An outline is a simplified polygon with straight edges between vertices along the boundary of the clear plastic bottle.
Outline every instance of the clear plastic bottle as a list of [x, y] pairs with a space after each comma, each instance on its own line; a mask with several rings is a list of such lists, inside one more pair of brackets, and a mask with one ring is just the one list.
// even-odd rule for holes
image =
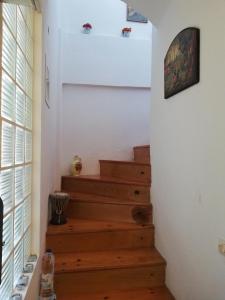
[[52, 252], [49, 248], [43, 256], [42, 261], [42, 270], [40, 286], [40, 300], [50, 300], [55, 299], [54, 288], [54, 270], [55, 258]]

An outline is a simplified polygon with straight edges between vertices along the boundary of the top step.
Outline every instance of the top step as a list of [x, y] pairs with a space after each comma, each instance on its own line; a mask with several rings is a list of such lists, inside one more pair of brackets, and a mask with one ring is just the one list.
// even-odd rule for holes
[[145, 145], [141, 146], [137, 146], [133, 148], [134, 152], [134, 160], [137, 162], [143, 163], [147, 163], [150, 164], [150, 145]]

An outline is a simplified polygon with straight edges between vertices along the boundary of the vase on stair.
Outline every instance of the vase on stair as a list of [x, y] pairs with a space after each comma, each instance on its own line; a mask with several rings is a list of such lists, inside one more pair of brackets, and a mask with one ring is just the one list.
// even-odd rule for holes
[[74, 158], [72, 162], [71, 168], [71, 172], [72, 176], [79, 176], [81, 174], [82, 166], [82, 162], [81, 158], [77, 155], [75, 156], [74, 157]]

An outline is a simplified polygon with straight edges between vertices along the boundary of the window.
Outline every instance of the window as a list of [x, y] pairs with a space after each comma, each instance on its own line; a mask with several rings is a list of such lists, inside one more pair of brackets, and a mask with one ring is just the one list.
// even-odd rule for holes
[[0, 108], [1, 106], [0, 121], [0, 192], [4, 205], [3, 240], [5, 244], [3, 248], [3, 258], [2, 281], [0, 289], [0, 299], [7, 299], [9, 298], [18, 279], [21, 274], [24, 265], [31, 252], [31, 212], [32, 200], [31, 196], [32, 170], [32, 91], [33, 69], [33, 14], [32, 10], [24, 6], [9, 4], [2, 4], [2, 39], [1, 43], [2, 47], [1, 63]]

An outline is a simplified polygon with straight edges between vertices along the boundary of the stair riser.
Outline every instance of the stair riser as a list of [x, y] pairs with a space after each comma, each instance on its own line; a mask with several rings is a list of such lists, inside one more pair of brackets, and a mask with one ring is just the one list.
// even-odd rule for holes
[[[71, 201], [68, 208], [67, 213], [68, 217], [71, 218], [83, 219], [100, 220], [120, 222], [136, 223], [137, 222], [133, 219], [132, 212], [137, 206], [135, 205], [125, 205], [105, 203], [95, 203], [87, 202]], [[152, 223], [152, 213], [150, 213], [148, 224]], [[151, 211], [150, 205], [148, 206], [143, 206]]]
[[144, 165], [135, 165], [124, 163], [101, 161], [100, 162], [100, 172], [101, 176], [105, 176], [112, 177], [129, 180], [138, 181], [145, 183], [150, 183], [150, 176], [151, 178], [150, 171], [150, 166]]
[[47, 235], [47, 248], [51, 249], [55, 253], [66, 253], [73, 252], [110, 250], [139, 248], [152, 247], [154, 243], [154, 229], [148, 228], [145, 228], [137, 230], [117, 231], [96, 232], [90, 233], [83, 233], [51, 235]]
[[104, 270], [95, 270], [83, 272], [69, 273], [63, 273], [55, 275], [55, 284], [57, 295], [57, 299], [63, 300], [62, 296], [71, 295], [76, 295], [77, 293], [88, 292], [102, 292], [111, 290], [115, 289], [120, 290], [131, 289], [129, 288], [158, 287], [164, 285], [165, 273], [165, 265], [157, 265], [155, 266], [140, 267], [130, 268], [108, 269]]
[[102, 181], [100, 182], [96, 181], [82, 180], [76, 180], [76, 178], [64, 177], [62, 180], [62, 190], [69, 192], [73, 192], [93, 194], [109, 197], [123, 198], [127, 200], [136, 202], [141, 203], [149, 203], [150, 195], [150, 188], [147, 186], [141, 186], [137, 185], [112, 183]]
[[148, 147], [138, 147], [134, 148], [134, 159], [136, 162], [145, 163], [150, 163], [150, 148]]

